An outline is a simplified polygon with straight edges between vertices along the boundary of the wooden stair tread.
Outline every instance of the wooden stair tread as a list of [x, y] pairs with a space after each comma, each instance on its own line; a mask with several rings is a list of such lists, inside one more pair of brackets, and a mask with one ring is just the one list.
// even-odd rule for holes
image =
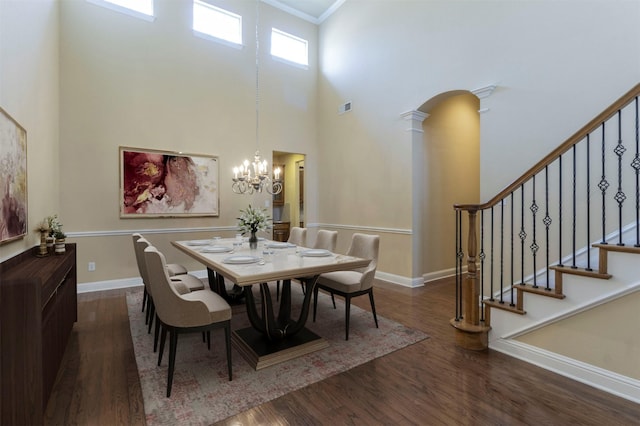
[[613, 275], [606, 273], [602, 273], [594, 270], [590, 271], [583, 268], [573, 268], [569, 266], [560, 266], [556, 265], [550, 267], [550, 269], [564, 273], [573, 275], [577, 275], [590, 277], [602, 279], [610, 279]]
[[486, 306], [489, 306], [494, 307], [498, 309], [504, 310], [518, 314], [522, 315], [526, 314], [526, 311], [519, 309], [514, 305], [513, 306], [506, 302], [500, 303], [500, 301], [496, 300], [485, 299], [483, 302]]
[[559, 299], [563, 299], [567, 296], [561, 293], [559, 294], [555, 292], [555, 288], [548, 289], [545, 287], [540, 286], [536, 287], [530, 284], [517, 284], [512, 286], [513, 287], [524, 292], [541, 295], [543, 296], [556, 298]]
[[621, 252], [630, 253], [640, 254], [640, 247], [636, 247], [631, 245], [620, 246], [615, 244], [602, 244], [599, 243], [591, 245], [602, 250], [617, 252]]

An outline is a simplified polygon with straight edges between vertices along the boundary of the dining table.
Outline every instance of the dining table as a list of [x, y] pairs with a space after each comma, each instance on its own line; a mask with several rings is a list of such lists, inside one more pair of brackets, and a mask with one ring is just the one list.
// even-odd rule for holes
[[[297, 246], [286, 242], [279, 242], [261, 238], [253, 249], [247, 240], [237, 237], [176, 241], [171, 242], [174, 247], [207, 267], [210, 288], [228, 300], [238, 298], [230, 296], [226, 289], [227, 282], [241, 289], [250, 326], [232, 331], [232, 341], [234, 346], [251, 366], [257, 370], [328, 347], [328, 341], [305, 327], [309, 312], [311, 300], [319, 277], [322, 273], [363, 268], [369, 264], [371, 260], [331, 252], [327, 250]], [[292, 307], [291, 280], [299, 281], [304, 287], [304, 295], [300, 306]], [[282, 281], [282, 289], [279, 300], [274, 300], [268, 283]], [[259, 287], [259, 295], [254, 295], [254, 287]]]

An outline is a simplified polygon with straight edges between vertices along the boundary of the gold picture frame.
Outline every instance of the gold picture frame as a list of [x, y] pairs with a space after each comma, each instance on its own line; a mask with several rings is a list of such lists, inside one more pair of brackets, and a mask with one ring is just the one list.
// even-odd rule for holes
[[4, 244], [24, 237], [27, 233], [28, 208], [27, 183], [27, 134], [25, 129], [3, 109], [0, 107], [0, 244]]
[[119, 152], [120, 174], [120, 218], [180, 217], [219, 216], [219, 161], [217, 156], [138, 148], [120, 147]]

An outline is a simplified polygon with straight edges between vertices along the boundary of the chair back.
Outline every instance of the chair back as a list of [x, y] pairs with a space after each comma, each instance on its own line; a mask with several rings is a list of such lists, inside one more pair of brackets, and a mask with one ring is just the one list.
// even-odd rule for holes
[[146, 239], [138, 234], [137, 240], [134, 233], [134, 249], [136, 256], [137, 266], [144, 285], [147, 290], [147, 292], [151, 293], [148, 282], [148, 277], [145, 258], [144, 251], [147, 247], [151, 245]]
[[140, 238], [143, 238], [141, 234], [137, 233], [133, 233], [132, 236], [133, 243], [135, 256], [138, 269], [140, 275], [144, 282], [144, 279], [142, 269], [142, 265], [144, 261], [144, 247], [141, 251], [137, 244], [137, 243]]
[[307, 229], [299, 227], [291, 227], [290, 234], [288, 240], [289, 243], [294, 244], [298, 246], [306, 247], [306, 237]]
[[324, 249], [330, 251], [334, 253], [337, 242], [338, 231], [319, 230], [317, 233], [315, 242], [313, 248], [316, 249]]
[[189, 300], [182, 298], [172, 284], [166, 267], [166, 260], [164, 255], [153, 246], [149, 245], [144, 251], [146, 267], [151, 291], [157, 315], [163, 323], [169, 326], [180, 327], [192, 327], [206, 325], [211, 323], [209, 310], [207, 306], [204, 302], [197, 300]]
[[379, 236], [357, 233], [353, 233], [351, 244], [347, 252], [347, 255], [371, 260], [368, 266], [354, 270], [362, 273], [361, 282], [361, 290], [365, 290], [373, 286], [374, 279], [377, 266], [377, 262], [379, 249]]

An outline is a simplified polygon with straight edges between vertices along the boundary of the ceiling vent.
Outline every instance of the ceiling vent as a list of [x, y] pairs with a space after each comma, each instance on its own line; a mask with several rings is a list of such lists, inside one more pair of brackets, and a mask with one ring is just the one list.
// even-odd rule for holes
[[345, 103], [339, 107], [338, 112], [339, 114], [343, 114], [352, 110], [352, 105], [351, 101]]

